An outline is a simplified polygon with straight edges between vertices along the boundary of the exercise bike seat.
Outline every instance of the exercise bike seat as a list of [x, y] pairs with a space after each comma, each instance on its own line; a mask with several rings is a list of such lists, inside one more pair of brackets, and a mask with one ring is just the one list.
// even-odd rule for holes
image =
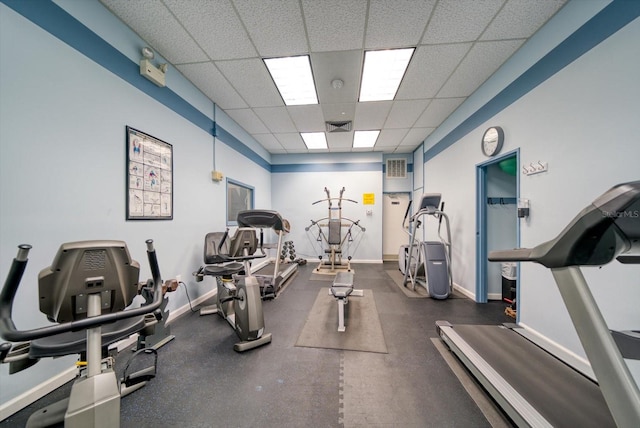
[[[49, 357], [55, 357], [81, 353], [86, 351], [86, 331], [82, 330], [63, 333], [38, 339], [32, 340], [29, 347], [29, 358], [34, 359]], [[103, 325], [101, 329], [101, 343], [103, 351], [111, 344], [124, 339], [146, 327], [145, 316], [131, 318], [120, 320], [110, 324]]]
[[239, 273], [245, 268], [242, 263], [233, 262], [222, 265], [208, 265], [204, 267], [203, 271], [205, 275], [216, 276], [228, 276]]

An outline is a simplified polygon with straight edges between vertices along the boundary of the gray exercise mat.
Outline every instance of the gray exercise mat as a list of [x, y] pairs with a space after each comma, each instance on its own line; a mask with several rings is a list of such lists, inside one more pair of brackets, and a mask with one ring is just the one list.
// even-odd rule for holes
[[[430, 297], [424, 287], [420, 286], [416, 286], [415, 292], [409, 288], [403, 286], [404, 276], [398, 269], [393, 270], [384, 270], [391, 278], [398, 287], [407, 297], [412, 298], [428, 298]], [[468, 298], [462, 294], [454, 288], [453, 292], [448, 298]]]
[[296, 343], [296, 347], [306, 347], [336, 349], [382, 353], [388, 353], [372, 290], [364, 290], [364, 295], [360, 297], [354, 296], [350, 297], [345, 313], [346, 332], [337, 332], [338, 322], [338, 303], [329, 293], [329, 288], [322, 287], [319, 292]]

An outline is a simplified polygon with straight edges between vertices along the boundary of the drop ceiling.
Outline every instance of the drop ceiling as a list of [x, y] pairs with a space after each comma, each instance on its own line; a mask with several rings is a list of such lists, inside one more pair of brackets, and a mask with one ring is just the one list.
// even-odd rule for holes
[[[326, 131], [326, 121], [353, 121], [351, 132], [327, 133], [328, 152], [374, 151], [388, 153], [410, 153], [565, 4], [566, 0], [205, 0], [99, 0], [173, 66], [168, 72], [180, 72], [272, 154], [318, 152], [307, 149], [299, 133]], [[357, 102], [365, 50], [417, 47], [401, 84], [393, 101]], [[309, 54], [320, 104], [286, 107], [267, 70], [262, 58], [298, 55]], [[373, 149], [352, 149], [354, 130], [382, 130]], [[336, 89], [330, 83], [335, 79], [343, 80], [343, 87]]]

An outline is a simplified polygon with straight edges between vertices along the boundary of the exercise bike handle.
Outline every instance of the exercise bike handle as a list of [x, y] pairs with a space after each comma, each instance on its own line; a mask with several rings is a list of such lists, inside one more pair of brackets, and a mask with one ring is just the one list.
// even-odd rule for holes
[[33, 340], [71, 331], [83, 330], [124, 319], [147, 314], [153, 312], [160, 307], [163, 301], [162, 288], [162, 280], [152, 239], [146, 240], [148, 259], [153, 277], [154, 289], [154, 299], [151, 304], [127, 310], [90, 317], [79, 320], [27, 330], [17, 330], [12, 318], [12, 309], [16, 293], [28, 261], [28, 253], [32, 246], [25, 244], [20, 245], [17, 255], [14, 259], [4, 285], [0, 293], [0, 336], [6, 340], [14, 342]]

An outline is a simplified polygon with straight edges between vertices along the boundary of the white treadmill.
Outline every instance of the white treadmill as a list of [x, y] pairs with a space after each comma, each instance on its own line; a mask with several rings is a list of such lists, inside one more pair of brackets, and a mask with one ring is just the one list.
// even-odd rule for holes
[[282, 218], [278, 212], [269, 210], [245, 210], [239, 212], [237, 217], [238, 227], [248, 227], [260, 229], [260, 234], [259, 245], [262, 250], [269, 248], [271, 246], [264, 244], [263, 229], [272, 229], [278, 235], [278, 241], [276, 245], [271, 247], [276, 250], [276, 254], [273, 260], [252, 274], [259, 280], [262, 299], [266, 299], [275, 298], [283, 288], [286, 283], [298, 269], [298, 263], [281, 263], [280, 254], [281, 256], [284, 235], [290, 231], [288, 221]]
[[615, 260], [627, 264], [640, 264], [640, 180], [618, 185], [609, 190], [580, 212], [568, 226], [554, 239], [533, 248], [490, 252], [489, 261], [518, 261], [539, 263], [551, 270], [594, 373], [598, 383], [593, 381], [562, 362], [518, 333], [520, 329], [514, 325], [492, 326], [466, 325], [453, 325], [445, 321], [436, 321], [438, 334], [517, 426], [537, 426], [572, 427], [597, 426], [640, 427], [640, 391], [623, 358], [640, 360], [640, 331], [614, 332], [609, 330], [579, 266], [600, 266]]

